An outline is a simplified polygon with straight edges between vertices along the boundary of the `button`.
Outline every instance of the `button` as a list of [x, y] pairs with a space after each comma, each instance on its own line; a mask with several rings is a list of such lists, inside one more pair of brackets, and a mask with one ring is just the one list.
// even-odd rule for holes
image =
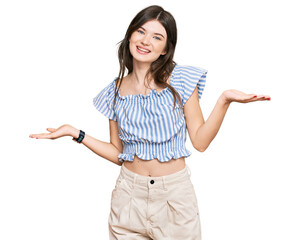
[[150, 183], [153, 184], [154, 184], [154, 180], [151, 180]]

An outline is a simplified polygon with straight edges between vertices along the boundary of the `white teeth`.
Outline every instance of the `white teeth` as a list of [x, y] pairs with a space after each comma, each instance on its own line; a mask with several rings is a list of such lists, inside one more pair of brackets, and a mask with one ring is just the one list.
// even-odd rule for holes
[[144, 52], [149, 53], [151, 51], [143, 49], [142, 49], [138, 47], [137, 47], [139, 50]]

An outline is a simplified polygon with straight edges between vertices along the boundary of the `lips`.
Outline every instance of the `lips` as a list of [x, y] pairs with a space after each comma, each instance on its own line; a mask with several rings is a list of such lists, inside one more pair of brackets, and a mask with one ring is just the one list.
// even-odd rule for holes
[[151, 51], [145, 48], [138, 46], [137, 47], [137, 51], [141, 54], [147, 54], [151, 52]]

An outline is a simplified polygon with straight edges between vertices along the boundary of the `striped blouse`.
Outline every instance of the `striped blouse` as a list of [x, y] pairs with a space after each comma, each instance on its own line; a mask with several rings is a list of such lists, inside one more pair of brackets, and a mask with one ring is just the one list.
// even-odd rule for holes
[[[166, 88], [159, 92], [153, 89], [146, 95], [141, 94], [121, 96], [117, 91], [116, 105], [113, 107], [115, 83], [117, 79], [116, 77], [112, 82], [103, 89], [93, 100], [94, 106], [103, 114], [110, 119], [118, 122], [119, 136], [123, 144], [123, 152], [118, 155], [119, 161], [133, 161], [135, 155], [144, 160], [158, 159], [161, 162], [167, 162], [173, 158], [176, 159], [182, 157], [188, 157], [192, 154], [185, 146], [187, 130], [184, 115], [177, 100], [174, 110], [174, 99], [170, 89]], [[205, 85], [207, 72], [205, 69], [189, 66], [176, 65], [171, 73], [170, 84], [180, 94], [183, 107], [197, 86], [199, 99], [200, 99]]]

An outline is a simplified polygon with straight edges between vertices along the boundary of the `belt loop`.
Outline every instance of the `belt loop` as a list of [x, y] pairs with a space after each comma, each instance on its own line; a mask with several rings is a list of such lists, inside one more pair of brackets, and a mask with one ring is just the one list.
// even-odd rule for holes
[[168, 191], [167, 190], [165, 183], [165, 176], [162, 176], [163, 187], [164, 191]]

